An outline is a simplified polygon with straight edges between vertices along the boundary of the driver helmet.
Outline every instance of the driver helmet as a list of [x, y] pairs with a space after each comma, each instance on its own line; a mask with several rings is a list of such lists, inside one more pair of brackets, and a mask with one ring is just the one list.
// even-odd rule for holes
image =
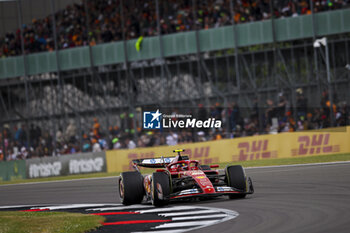
[[179, 168], [183, 170], [187, 170], [187, 166], [188, 167], [186, 163], [181, 163], [180, 165], [179, 163]]

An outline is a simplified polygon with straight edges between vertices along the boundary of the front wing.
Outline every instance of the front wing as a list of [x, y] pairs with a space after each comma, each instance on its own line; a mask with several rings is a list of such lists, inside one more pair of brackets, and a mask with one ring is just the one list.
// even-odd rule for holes
[[212, 193], [203, 193], [201, 189], [197, 188], [182, 190], [178, 192], [171, 194], [170, 195], [169, 199], [171, 200], [178, 199], [182, 199], [196, 197], [215, 197], [224, 195], [237, 194], [253, 194], [254, 190], [251, 179], [249, 177], [248, 182], [248, 188], [246, 191], [237, 189], [232, 187], [224, 186], [220, 186], [214, 187], [216, 192]]

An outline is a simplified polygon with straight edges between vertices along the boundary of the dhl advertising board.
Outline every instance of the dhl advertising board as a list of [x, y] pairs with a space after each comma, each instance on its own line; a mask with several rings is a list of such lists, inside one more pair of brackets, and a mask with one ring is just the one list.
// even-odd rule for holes
[[350, 153], [350, 127], [342, 127], [335, 130], [328, 129], [323, 131], [308, 131], [289, 133], [283, 133], [272, 135], [264, 135], [238, 138], [196, 143], [185, 144], [174, 146], [163, 146], [147, 148], [138, 148], [130, 150], [111, 150], [106, 152], [107, 164], [107, 168], [108, 172], [116, 172], [132, 170], [131, 160], [135, 159], [165, 156], [175, 156], [172, 152], [175, 149], [185, 149], [184, 154], [189, 155], [190, 159], [199, 160], [201, 164], [253, 160], [276, 158], [285, 158], [307, 156], [314, 156], [327, 154]]

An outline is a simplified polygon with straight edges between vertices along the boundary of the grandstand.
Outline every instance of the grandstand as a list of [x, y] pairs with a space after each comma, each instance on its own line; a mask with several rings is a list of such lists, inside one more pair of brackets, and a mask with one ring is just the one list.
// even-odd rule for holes
[[[209, 116], [222, 119], [224, 123], [222, 130], [203, 132], [177, 132], [177, 143], [271, 133], [349, 125], [350, 81], [350, 43], [350, 0], [286, 0], [282, 1], [268, 0], [190, 0], [186, 1], [164, 0], [131, 1], [113, 0], [22, 0], [6, 1], [0, 1], [0, 94], [2, 158], [7, 160], [37, 156], [47, 156], [93, 150], [96, 143], [101, 149], [114, 148], [131, 148], [130, 139], [139, 147], [167, 144], [168, 133], [142, 131], [141, 115], [143, 110], [160, 108], [167, 112], [190, 113], [198, 117]], [[315, 40], [327, 36], [327, 47], [313, 47]]]

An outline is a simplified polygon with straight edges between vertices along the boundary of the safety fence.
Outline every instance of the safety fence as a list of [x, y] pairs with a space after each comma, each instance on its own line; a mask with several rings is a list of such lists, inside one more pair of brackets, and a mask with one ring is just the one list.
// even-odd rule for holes
[[340, 127], [336, 128], [316, 131], [308, 131], [255, 136], [196, 143], [192, 143], [173, 146], [164, 146], [145, 148], [138, 148], [130, 150], [112, 150], [104, 152], [75, 154], [57, 157], [47, 157], [5, 162], [0, 162], [0, 180], [8, 180], [37, 178], [55, 176], [61, 176], [99, 172], [119, 172], [132, 170], [131, 162], [133, 159], [148, 158], [166, 156], [173, 156], [172, 150], [177, 149], [185, 149], [184, 154], [189, 155], [190, 159], [198, 160], [203, 164], [244, 161], [251, 160], [260, 160], [274, 158], [287, 158], [331, 154], [350, 153], [350, 127]]

